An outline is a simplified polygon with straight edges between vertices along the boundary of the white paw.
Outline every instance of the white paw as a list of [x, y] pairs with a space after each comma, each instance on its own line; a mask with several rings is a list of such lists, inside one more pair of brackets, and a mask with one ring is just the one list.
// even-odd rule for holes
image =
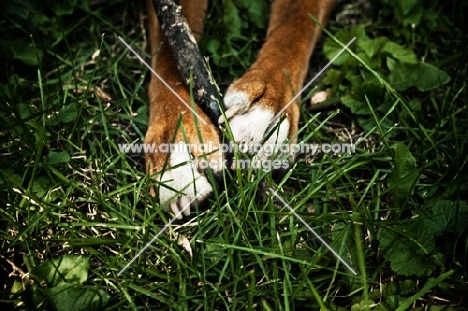
[[[281, 121], [281, 117], [277, 119], [273, 121], [267, 129], [265, 136], [271, 135], [263, 144], [263, 148], [257, 152], [257, 156], [262, 160], [266, 160], [274, 155], [277, 155], [272, 158], [278, 158], [283, 157], [285, 153], [284, 150], [288, 150], [283, 148], [288, 144], [288, 135], [290, 127], [289, 119], [285, 118]], [[281, 122], [278, 127], [278, 122], [282, 121]]]
[[225, 115], [229, 119], [229, 123], [235, 142], [239, 145], [241, 150], [247, 150], [251, 153], [256, 153], [256, 157], [262, 160], [267, 159], [276, 152], [288, 139], [290, 124], [287, 118], [283, 119], [279, 127], [277, 125], [281, 118], [274, 119], [275, 115], [270, 109], [255, 105], [252, 106], [248, 99], [249, 97], [245, 92], [231, 92], [226, 95], [224, 103], [228, 111], [235, 111], [234, 115]]
[[[265, 87], [265, 83], [255, 82], [252, 82], [238, 86], [234, 84], [230, 86], [225, 95], [224, 98], [225, 115], [228, 120], [237, 114], [242, 114], [247, 112], [254, 101], [258, 99], [264, 93]], [[225, 120], [224, 116], [220, 116], [219, 123], [222, 124]]]
[[[251, 104], [248, 94], [244, 92], [240, 92], [232, 91], [228, 90], [224, 97], [224, 104], [226, 111], [225, 110], [226, 119], [230, 119], [236, 114], [242, 114], [246, 112], [249, 108]], [[224, 123], [224, 116], [220, 116], [219, 123]]]
[[235, 115], [230, 119], [229, 124], [234, 137], [235, 142], [241, 144], [245, 144], [250, 147], [255, 144], [260, 144], [264, 137], [270, 127], [270, 123], [275, 115], [272, 111], [261, 107], [255, 106], [244, 114]]
[[159, 186], [159, 198], [161, 206], [167, 204], [167, 210], [173, 212], [178, 219], [182, 218], [182, 213], [187, 216], [190, 214], [190, 208], [194, 206], [197, 201], [201, 201], [214, 190], [213, 189], [207, 178], [199, 172], [198, 165], [191, 155], [186, 144], [180, 143], [173, 146], [175, 146], [171, 153], [169, 161], [169, 166], [163, 173], [157, 177], [159, 181], [164, 184]]

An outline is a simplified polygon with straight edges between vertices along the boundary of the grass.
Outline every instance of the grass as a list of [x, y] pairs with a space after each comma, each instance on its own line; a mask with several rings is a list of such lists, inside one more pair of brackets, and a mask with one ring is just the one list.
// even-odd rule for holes
[[[394, 6], [389, 0], [370, 5], [341, 3], [336, 11], [348, 18], [330, 23], [328, 30], [339, 38], [338, 31], [362, 24], [369, 38], [384, 36], [415, 53], [419, 64], [422, 60], [446, 72], [451, 80], [421, 92], [418, 81], [404, 90], [387, 66], [391, 54], [376, 66], [357, 44], [352, 48], [356, 55], [334, 66], [335, 71], [352, 74], [335, 75], [331, 69], [320, 83], [309, 89], [303, 99], [299, 140], [307, 143], [358, 142], [354, 154], [302, 156], [280, 180], [273, 180], [271, 172], [226, 171], [207, 209], [199, 208], [189, 218], [171, 225], [121, 276], [116, 274], [172, 219], [147, 192], [152, 183], [144, 173], [144, 156], [120, 154], [117, 143], [143, 141], [147, 122], [146, 91], [149, 73], [116, 37], [121, 36], [141, 54], [146, 54], [143, 4], [114, 0], [105, 2], [88, 1], [57, 4], [11, 1], [2, 15], [1, 68], [0, 183], [0, 260], [2, 287], [0, 302], [3, 308], [23, 310], [116, 309], [167, 310], [399, 310], [466, 310], [467, 195], [467, 120], [464, 113], [466, 106], [466, 33], [459, 15], [467, 5], [456, 2], [438, 3]], [[202, 51], [211, 57], [210, 68], [223, 89], [248, 67], [263, 39], [265, 12], [260, 5], [248, 6], [244, 1], [224, 1], [210, 7]], [[265, 187], [271, 187], [358, 272], [357, 277], [347, 270], [275, 196], [264, 196]], [[311, 64], [310, 78], [326, 64], [328, 47], [333, 49], [333, 40], [323, 36]], [[309, 96], [321, 89], [334, 90], [330, 106], [318, 112], [310, 112]], [[382, 86], [373, 79], [373, 73], [392, 83]], [[236, 22], [218, 19], [222, 11]], [[418, 15], [424, 16], [415, 28], [410, 25]]]

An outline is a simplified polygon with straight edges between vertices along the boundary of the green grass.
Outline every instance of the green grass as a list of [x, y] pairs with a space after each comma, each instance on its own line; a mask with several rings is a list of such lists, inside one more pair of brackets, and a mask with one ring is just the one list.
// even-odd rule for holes
[[[120, 154], [117, 143], [143, 141], [147, 122], [146, 95], [149, 73], [117, 38], [121, 36], [148, 59], [145, 42], [144, 4], [124, 1], [69, 1], [59, 6], [48, 1], [24, 3], [12, 0], [1, 15], [0, 157], [0, 276], [2, 287], [0, 303], [4, 309], [35, 310], [106, 309], [189, 310], [466, 310], [468, 231], [467, 179], [466, 54], [466, 35], [460, 15], [467, 5], [455, 1], [437, 5], [438, 1], [383, 1], [369, 6], [341, 3], [335, 12], [347, 18], [331, 22], [327, 29], [345, 43], [349, 33], [339, 31], [360, 25], [369, 39], [384, 37], [416, 55], [417, 63], [408, 65], [399, 48], [372, 57], [366, 56], [363, 35], [351, 49], [357, 55], [344, 58], [303, 96], [299, 140], [306, 143], [357, 142], [355, 154], [302, 156], [280, 180], [273, 180], [271, 172], [226, 171], [207, 208], [195, 210], [188, 219], [172, 224], [121, 276], [116, 274], [172, 219], [147, 192], [152, 183], [144, 173], [144, 156]], [[210, 7], [202, 51], [211, 57], [210, 68], [223, 89], [252, 62], [263, 39], [265, 13], [260, 5], [248, 7], [245, 1], [234, 1], [237, 10], [226, 0]], [[424, 68], [422, 61], [444, 71], [451, 81], [431, 80], [430, 90], [419, 90], [429, 82], [423, 76], [404, 89], [403, 82], [391, 69], [388, 58], [402, 68]], [[354, 277], [276, 197], [264, 194], [270, 186], [359, 273]], [[335, 41], [323, 35], [311, 64], [310, 79], [326, 64]], [[334, 92], [327, 107], [313, 112], [308, 99], [316, 91], [325, 89]], [[218, 19], [223, 12], [232, 19]]]

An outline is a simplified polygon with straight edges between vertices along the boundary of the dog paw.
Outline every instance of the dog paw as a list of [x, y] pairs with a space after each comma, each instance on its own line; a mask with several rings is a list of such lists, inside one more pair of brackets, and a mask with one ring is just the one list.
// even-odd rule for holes
[[[178, 219], [182, 219], [182, 213], [187, 217], [190, 213], [190, 208], [199, 203], [205, 199], [208, 195], [212, 193], [213, 188], [204, 172], [206, 159], [195, 159], [191, 153], [187, 144], [180, 143], [175, 145], [169, 157], [169, 168], [160, 173], [156, 177], [160, 184], [159, 189], [159, 200], [162, 205], [167, 205], [167, 210], [172, 212]], [[210, 167], [215, 175], [220, 172], [215, 166], [216, 162], [212, 161]]]
[[288, 141], [297, 130], [297, 125], [299, 114], [298, 106], [294, 103], [289, 103], [292, 93], [287, 83], [283, 83], [277, 79], [272, 79], [268, 82], [257, 82], [260, 81], [269, 81], [261, 77], [260, 79], [251, 74], [249, 74], [237, 81], [229, 88], [224, 97], [225, 115], [220, 117], [219, 124], [224, 123], [227, 119], [234, 138], [234, 142], [239, 145], [239, 150], [246, 150], [250, 154], [255, 154], [258, 159], [265, 160], [277, 153], [284, 143]]
[[[150, 124], [145, 141], [146, 144], [151, 144], [155, 146], [155, 152], [146, 152], [147, 169], [152, 178], [157, 181], [156, 185], [150, 189], [150, 195], [158, 197], [160, 205], [180, 219], [183, 215], [188, 216], [193, 208], [204, 201], [213, 191], [212, 180], [209, 176], [218, 177], [225, 164], [219, 145], [219, 137], [215, 129], [211, 124], [203, 125], [197, 130], [194, 124], [188, 120], [184, 124], [184, 130], [178, 130], [173, 143], [167, 143], [169, 137], [174, 137], [174, 125], [163, 120], [155, 121]], [[207, 140], [201, 143], [197, 131]]]
[[235, 141], [241, 151], [245, 151], [250, 154], [255, 154], [260, 160], [265, 160], [277, 152], [281, 145], [288, 140], [288, 136], [290, 124], [287, 118], [281, 121], [279, 117], [275, 119], [275, 115], [272, 110], [258, 106], [253, 106], [248, 112], [233, 116], [229, 122], [230, 127]]

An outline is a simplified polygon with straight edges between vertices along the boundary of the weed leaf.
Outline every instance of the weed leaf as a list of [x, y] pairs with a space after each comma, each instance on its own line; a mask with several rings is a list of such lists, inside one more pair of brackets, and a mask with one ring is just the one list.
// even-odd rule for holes
[[224, 10], [225, 14], [224, 16], [224, 20], [223, 20], [225, 25], [229, 25], [229, 28], [231, 36], [237, 37], [241, 35], [241, 31], [242, 23], [241, 19], [239, 16], [239, 11], [231, 0], [228, 0], [224, 2]]
[[68, 153], [65, 151], [58, 152], [50, 151], [44, 164], [51, 165], [59, 163], [64, 163], [70, 161], [70, 157]]
[[359, 40], [358, 45], [364, 52], [369, 58], [373, 58], [373, 57], [378, 55], [381, 49], [384, 45], [386, 43], [388, 43], [388, 38], [384, 37], [379, 37], [374, 39], [365, 41], [360, 41]]
[[79, 285], [75, 285], [67, 282], [60, 282], [58, 285], [45, 291], [46, 295], [48, 296], [54, 305], [57, 311], [80, 310], [101, 310], [101, 307], [106, 304], [110, 297], [107, 293], [102, 290], [88, 288], [84, 288]]
[[413, 64], [408, 64], [397, 62], [389, 76], [390, 83], [399, 91], [404, 91], [411, 87], [415, 87], [421, 91], [428, 91], [438, 87], [449, 82], [450, 78], [447, 73], [430, 64], [425, 63]]
[[31, 275], [41, 282], [45, 282], [50, 287], [55, 286], [64, 281], [81, 283], [86, 281], [88, 276], [89, 260], [89, 256], [79, 255], [64, 255], [47, 261], [46, 261], [32, 270]]
[[[345, 44], [349, 42], [353, 37], [356, 37], [356, 42], [370, 40], [366, 35], [363, 27], [354, 27], [349, 30], [344, 30], [340, 31], [336, 34], [336, 38], [340, 41]], [[333, 40], [329, 39], [325, 42], [323, 50], [326, 57], [331, 60], [334, 57], [342, 50], [342, 47], [336, 44]], [[349, 53], [343, 53], [332, 63], [335, 65], [343, 65], [350, 57]], [[354, 48], [351, 45], [350, 49]]]
[[432, 215], [425, 219], [425, 224], [433, 231], [436, 236], [441, 236], [445, 231], [449, 232], [456, 233], [460, 232], [468, 227], [468, 206], [465, 202], [461, 201], [456, 202], [447, 200], [440, 200], [433, 206], [432, 211]]
[[404, 63], [415, 64], [417, 63], [417, 59], [416, 56], [412, 50], [408, 48], [406, 48], [394, 42], [386, 42], [382, 49], [381, 53], [387, 53], [397, 60], [398, 60]]
[[412, 226], [405, 225], [401, 225], [390, 228], [383, 228], [380, 233], [379, 239], [381, 248], [384, 254], [384, 258], [390, 261], [391, 268], [396, 274], [405, 275], [428, 276], [436, 266], [426, 255], [430, 254], [435, 248], [433, 231], [426, 227], [423, 221], [416, 221]]
[[50, 133], [41, 125], [37, 122], [33, 120], [32, 120], [25, 123], [35, 129], [34, 133], [35, 141], [36, 148], [42, 148], [43, 145], [47, 145], [49, 141], [48, 140], [49, 135], [50, 137]]
[[391, 148], [392, 148], [394, 156], [395, 165], [394, 169], [389, 178], [388, 183], [390, 190], [393, 195], [393, 204], [400, 207], [413, 192], [413, 188], [419, 177], [419, 172], [416, 167], [416, 161], [414, 157], [410, 152], [407, 146], [400, 142], [396, 142]]

